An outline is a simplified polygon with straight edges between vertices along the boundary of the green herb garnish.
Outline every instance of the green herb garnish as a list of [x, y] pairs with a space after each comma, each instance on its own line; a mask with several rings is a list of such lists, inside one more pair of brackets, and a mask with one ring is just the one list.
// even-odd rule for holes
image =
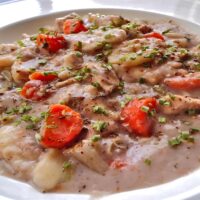
[[161, 116], [158, 118], [159, 123], [166, 123], [166, 121], [167, 121], [165, 117]]
[[63, 164], [63, 168], [64, 170], [72, 168], [72, 163], [68, 161], [65, 161]]
[[103, 37], [106, 39], [110, 39], [114, 37], [115, 36], [111, 34], [107, 34]]
[[171, 106], [171, 102], [164, 99], [159, 99], [159, 104], [162, 105], [167, 106]]
[[126, 104], [133, 100], [134, 99], [130, 96], [125, 96], [125, 97], [121, 102], [120, 100], [120, 105], [122, 108], [125, 107]]
[[93, 112], [99, 114], [108, 115], [108, 111], [102, 106], [96, 105], [97, 106], [93, 106]]
[[81, 81], [86, 79], [87, 77], [88, 79], [89, 74], [91, 71], [89, 68], [85, 67], [82, 68], [76, 72], [75, 77], [74, 77], [77, 81]]
[[147, 106], [142, 106], [141, 109], [143, 112], [148, 113], [150, 110], [151, 109]]
[[146, 165], [150, 166], [152, 163], [153, 162], [149, 159], [145, 159], [144, 162]]
[[190, 133], [189, 131], [181, 131], [179, 135], [176, 137], [175, 137], [168, 141], [168, 144], [173, 147], [175, 147], [181, 144], [185, 141], [191, 142], [194, 143], [194, 138]]
[[101, 135], [97, 134], [96, 134], [92, 136], [91, 139], [92, 142], [96, 142], [100, 140], [101, 139]]
[[107, 64], [103, 64], [102, 67], [108, 70], [112, 70], [112, 64], [110, 63], [105, 63]]
[[23, 41], [22, 40], [18, 40], [17, 43], [20, 47], [25, 47], [25, 45]]
[[168, 29], [162, 32], [163, 36], [164, 35], [170, 32], [171, 30], [172, 29]]
[[97, 82], [92, 82], [91, 85], [96, 88], [99, 89], [101, 88], [101, 85]]
[[101, 132], [107, 128], [108, 124], [107, 122], [101, 121], [96, 121], [92, 123], [92, 128], [98, 132]]
[[42, 65], [42, 66], [46, 64], [47, 62], [47, 60], [43, 59], [39, 59], [38, 62], [38, 64]]

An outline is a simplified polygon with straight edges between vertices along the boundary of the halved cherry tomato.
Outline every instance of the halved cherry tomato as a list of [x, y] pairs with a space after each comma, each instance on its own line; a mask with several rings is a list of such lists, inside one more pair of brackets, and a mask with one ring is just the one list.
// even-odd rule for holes
[[21, 96], [22, 96], [27, 99], [34, 101], [38, 101], [43, 100], [49, 96], [49, 94], [46, 90], [46, 85], [44, 85], [44, 83], [40, 80], [31, 80], [27, 82], [26, 82], [22, 89], [21, 94], [20, 92]]
[[67, 43], [63, 36], [58, 36], [54, 35], [56, 36], [51, 35], [39, 34], [37, 37], [37, 44], [38, 46], [46, 49], [51, 53], [55, 53], [60, 49], [66, 48], [67, 47]]
[[88, 30], [84, 25], [82, 21], [78, 19], [69, 19], [65, 20], [65, 21], [63, 25], [63, 29], [65, 34], [78, 33], [83, 31], [84, 32]]
[[44, 127], [42, 131], [42, 138], [41, 143], [44, 147], [51, 148], [61, 148], [65, 146], [74, 140], [79, 134], [83, 127], [83, 121], [79, 113], [76, 112], [67, 106], [66, 105], [54, 104], [56, 105], [51, 105], [45, 123]]
[[159, 33], [155, 32], [150, 32], [152, 33], [148, 33], [143, 36], [146, 38], [155, 38], [159, 39], [163, 41], [165, 40], [163, 36]]
[[29, 76], [30, 81], [31, 80], [40, 80], [46, 82], [50, 82], [56, 79], [57, 78], [57, 74], [49, 72], [35, 72], [33, 73]]
[[181, 90], [185, 90], [200, 89], [200, 77], [186, 77], [176, 76], [178, 77], [166, 78], [164, 81], [165, 84], [169, 87], [173, 89]]
[[148, 98], [144, 99], [136, 99], [130, 102], [122, 109], [121, 113], [121, 117], [123, 124], [123, 126], [127, 128], [131, 133], [133, 133], [138, 136], [147, 137], [151, 136], [152, 132], [153, 124], [153, 120], [151, 114], [151, 112], [157, 109], [157, 103], [155, 98]]

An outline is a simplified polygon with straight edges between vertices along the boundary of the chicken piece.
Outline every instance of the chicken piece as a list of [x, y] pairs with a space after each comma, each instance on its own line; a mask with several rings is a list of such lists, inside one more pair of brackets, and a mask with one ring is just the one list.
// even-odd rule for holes
[[67, 53], [64, 57], [64, 66], [70, 67], [73, 68], [80, 68], [80, 66], [83, 62], [83, 56], [81, 52], [77, 51], [71, 51]]
[[126, 39], [127, 36], [125, 31], [121, 29], [117, 28], [113, 28], [105, 31], [103, 31], [99, 29], [93, 31], [92, 33], [82, 32], [75, 34], [73, 34], [65, 35], [65, 38], [68, 42], [69, 40], [70, 47], [73, 49], [78, 47], [80, 51], [87, 53], [96, 53], [96, 51], [100, 50], [104, 47], [105, 43], [114, 44], [118, 44], [122, 42]]
[[107, 26], [112, 25], [117, 27], [121, 27], [120, 26], [129, 22], [130, 21], [120, 16], [114, 15], [105, 15], [95, 14], [89, 13], [84, 19], [84, 21], [90, 25], [91, 24], [97, 26], [97, 27], [102, 26]]
[[0, 44], [0, 55], [11, 53], [17, 49], [17, 45], [15, 44]]
[[119, 84], [119, 80], [114, 70], [109, 70], [104, 67], [104, 64], [98, 63], [88, 63], [87, 66], [90, 70], [91, 69], [92, 78], [91, 82], [94, 83], [98, 83], [105, 93], [108, 94], [112, 92]]
[[71, 149], [69, 153], [67, 149], [66, 151], [65, 154], [69, 154], [91, 169], [103, 175], [108, 169], [109, 167], [95, 147], [95, 145], [90, 142], [92, 141], [88, 140], [83, 140], [82, 143], [78, 144]]
[[194, 109], [200, 109], [200, 99], [192, 98], [187, 96], [173, 95], [167, 95], [163, 97], [159, 100], [160, 103], [159, 107], [160, 111], [164, 113], [164, 114], [168, 114], [172, 115], [174, 114], [178, 114], [187, 110]]
[[[164, 79], [167, 77], [170, 77], [176, 75], [174, 74], [179, 74], [181, 75], [188, 71], [181, 69], [178, 68], [181, 66], [178, 62], [170, 61], [160, 66], [156, 67], [146, 68], [148, 67], [139, 66], [132, 68], [128, 69], [118, 66], [114, 68], [118, 71], [118, 76], [122, 79], [128, 82], [133, 82], [142, 80], [147, 83], [152, 84], [150, 85], [159, 84]], [[153, 73], [153, 77], [152, 75]]]
[[75, 13], [71, 13], [71, 14], [64, 16], [65, 17], [56, 18], [55, 23], [57, 32], [58, 31], [59, 32], [63, 32], [63, 25], [65, 20], [68, 19], [80, 18], [80, 16], [79, 15]]
[[121, 45], [116, 48], [108, 58], [109, 63], [121, 65], [119, 66], [127, 69], [141, 65], [145, 63], [151, 62], [157, 54], [159, 52], [154, 49], [157, 47], [157, 46], [162, 44], [163, 43], [159, 40], [155, 40], [153, 39], [152, 38], [153, 42], [151, 40], [144, 38], [140, 39], [135, 39], [128, 41], [123, 42]]
[[28, 78], [31, 73], [33, 69], [36, 69], [38, 65], [38, 61], [35, 59], [30, 60], [25, 62], [20, 61], [22, 60], [16, 60], [12, 66], [11, 70], [12, 76], [15, 82], [21, 84], [29, 80], [29, 78]]
[[9, 54], [4, 54], [6, 55], [0, 55], [0, 70], [6, 68], [10, 68], [14, 62], [15, 61], [15, 57], [14, 56]]

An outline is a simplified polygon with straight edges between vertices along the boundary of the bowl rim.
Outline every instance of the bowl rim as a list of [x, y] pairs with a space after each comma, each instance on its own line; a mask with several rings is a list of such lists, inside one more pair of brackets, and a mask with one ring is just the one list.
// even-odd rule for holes
[[[169, 200], [173, 200], [193, 198], [197, 197], [200, 193], [200, 180], [198, 185], [187, 191], [180, 191], [180, 188], [177, 188], [177, 195], [173, 195], [169, 193], [169, 195], [163, 198], [157, 195], [160, 189], [160, 193], [166, 192], [170, 192], [170, 191], [174, 186], [178, 187], [182, 187], [184, 182], [188, 187], [186, 183], [188, 180], [191, 181], [196, 177], [196, 181], [200, 176], [200, 169], [196, 169], [195, 171], [188, 174], [172, 181], [154, 186], [151, 187], [138, 189], [129, 191], [111, 194], [101, 197], [88, 197], [88, 199], [115, 200], [129, 200], [135, 198], [138, 200], [146, 200], [150, 198], [157, 200], [164, 199]], [[58, 15], [64, 15], [73, 12], [85, 12], [83, 13], [94, 12], [117, 11], [121, 11], [125, 12], [126, 11], [136, 13], [147, 15], [160, 16], [170, 19], [175, 20], [173, 21], [178, 22], [189, 24], [196, 27], [200, 27], [200, 24], [196, 22], [192, 22], [188, 20], [181, 18], [182, 17], [173, 16], [161, 13], [143, 10], [127, 8], [117, 8], [93, 7], [95, 8], [71, 9], [62, 11], [47, 13], [32, 17], [8, 24], [0, 27], [0, 32], [9, 28], [28, 22], [32, 22], [36, 20], [46, 17], [54, 17]], [[31, 185], [22, 182], [14, 180], [4, 176], [0, 176], [0, 185], [6, 181], [11, 184], [20, 184], [21, 188], [25, 186], [29, 192], [35, 192], [32, 194], [37, 194], [38, 197], [42, 199], [46, 199], [44, 196], [46, 195], [48, 199], [52, 194], [51, 193], [47, 194], [38, 194], [39, 192], [35, 190]], [[81, 198], [85, 199], [86, 194], [80, 195], [82, 194], [69, 194], [73, 196], [75, 200], [74, 195], [78, 197], [77, 199]], [[58, 194], [55, 199], [59, 198], [60, 199], [65, 199], [61, 197], [62, 193]], [[67, 198], [68, 194], [69, 193], [65, 193], [65, 198]], [[169, 188], [167, 191], [162, 187]], [[2, 189], [0, 187], [0, 194]], [[3, 190], [4, 194], [6, 190]], [[2, 197], [7, 197], [6, 195]], [[171, 184], [171, 188], [169, 187]]]

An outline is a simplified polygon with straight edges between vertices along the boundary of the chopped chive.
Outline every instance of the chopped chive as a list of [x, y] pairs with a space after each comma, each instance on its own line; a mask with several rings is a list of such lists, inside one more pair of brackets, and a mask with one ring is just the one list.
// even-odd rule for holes
[[22, 88], [16, 88], [17, 93], [18, 92], [21, 92], [22, 90]]
[[171, 30], [172, 29], [168, 29], [162, 32], [163, 36], [164, 35], [170, 32]]
[[171, 106], [171, 102], [164, 99], [159, 99], [159, 104], [162, 105], [167, 106]]
[[142, 111], [148, 113], [150, 109], [148, 106], [142, 106], [141, 109]]
[[99, 89], [101, 88], [101, 85], [97, 82], [92, 82], [91, 85], [96, 88]]
[[144, 162], [146, 165], [150, 166], [152, 163], [153, 162], [149, 159], [145, 159]]
[[100, 140], [101, 139], [101, 135], [97, 134], [93, 135], [91, 138], [92, 142], [96, 142]]
[[175, 147], [181, 144], [185, 141], [189, 142], [194, 143], [195, 139], [194, 138], [191, 134], [193, 132], [187, 131], [181, 131], [179, 135], [178, 136], [173, 138], [168, 141], [168, 144], [173, 147]]
[[92, 123], [92, 125], [93, 129], [99, 132], [101, 132], [107, 128], [108, 124], [107, 122], [101, 121], [96, 121]]
[[83, 54], [81, 52], [77, 51], [76, 54], [77, 57], [82, 57]]
[[191, 130], [191, 133], [195, 133], [200, 132], [200, 129], [198, 128], [191, 128], [190, 132]]
[[166, 118], [161, 116], [158, 118], [159, 123], [166, 123]]
[[65, 161], [63, 164], [63, 169], [68, 169], [72, 168], [72, 163], [68, 161]]
[[102, 106], [96, 105], [94, 106], [93, 107], [93, 112], [99, 114], [108, 115], [108, 111]]
[[102, 67], [108, 70], [112, 70], [112, 64], [110, 63], [106, 63], [102, 65]]
[[23, 41], [22, 40], [18, 40], [17, 43], [20, 47], [25, 47], [25, 45]]

